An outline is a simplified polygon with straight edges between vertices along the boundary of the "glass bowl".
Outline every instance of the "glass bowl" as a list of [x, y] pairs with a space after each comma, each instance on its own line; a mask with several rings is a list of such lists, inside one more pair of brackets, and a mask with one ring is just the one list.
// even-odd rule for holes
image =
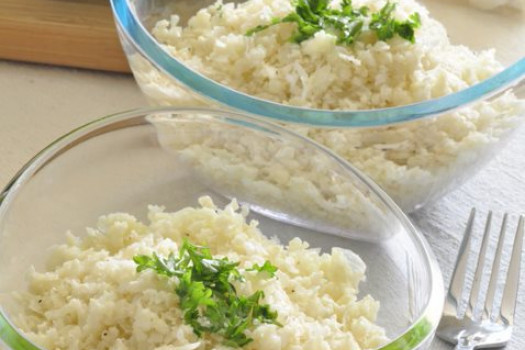
[[[171, 15], [177, 14], [178, 25], [185, 26], [189, 18], [201, 8], [214, 4], [216, 0], [111, 0], [120, 38], [137, 83], [153, 105], [170, 106], [222, 106], [278, 122], [330, 148], [371, 177], [406, 211], [413, 211], [440, 197], [470, 178], [499, 150], [522, 123], [525, 110], [523, 82], [525, 78], [525, 22], [522, 9], [516, 9], [522, 2], [507, 1], [510, 5], [491, 8], [490, 3], [502, 5], [505, 1], [462, 0], [423, 0], [431, 16], [443, 23], [448, 35], [437, 25], [428, 30], [441, 33], [439, 40], [425, 34], [423, 55], [427, 55], [415, 67], [410, 59], [401, 58], [388, 66], [390, 77], [401, 71], [419, 69], [422, 64], [431, 72], [410, 86], [410, 98], [400, 97], [372, 108], [360, 106], [346, 109], [322, 109], [304, 106], [301, 101], [277, 101], [265, 99], [274, 85], [252, 83], [263, 87], [257, 96], [242, 91], [242, 83], [237, 90], [224, 85], [234, 78], [210, 79], [208, 73], [197, 71], [195, 61], [188, 65], [188, 58], [180, 59], [174, 57], [172, 43], [166, 44], [166, 37], [175, 32], [176, 20]], [[473, 70], [465, 57], [470, 55], [465, 47], [477, 52], [494, 48], [496, 58], [502, 65], [494, 63], [490, 53], [479, 54], [476, 63], [478, 70]], [[448, 51], [440, 47], [447, 40], [464, 47], [457, 49], [466, 56], [456, 60], [445, 57]], [[311, 95], [324, 84], [322, 78], [308, 90]], [[203, 46], [221, 46], [204, 35]], [[154, 34], [155, 23], [166, 20]], [[434, 23], [424, 17], [421, 34], [427, 23]], [[438, 66], [443, 57], [447, 58], [447, 65]], [[218, 59], [213, 50], [208, 60]], [[382, 82], [376, 82], [378, 91], [382, 90]], [[347, 74], [343, 70], [326, 74]], [[183, 50], [194, 49], [181, 43]], [[236, 65], [234, 60], [223, 65]], [[246, 81], [257, 78], [247, 75]], [[387, 51], [379, 45], [378, 52]], [[269, 48], [261, 44], [261, 51]]]
[[[220, 207], [233, 197], [250, 207], [249, 219], [258, 219], [262, 233], [278, 237], [284, 244], [294, 237], [300, 237], [323, 251], [336, 247], [354, 250], [367, 265], [366, 279], [359, 287], [359, 297], [369, 294], [381, 302], [377, 323], [385, 329], [390, 341], [380, 349], [391, 350], [425, 349], [429, 346], [442, 311], [444, 294], [442, 277], [436, 261], [425, 240], [391, 199], [375, 184], [359, 171], [326, 149], [286, 129], [251, 117], [208, 109], [159, 108], [133, 111], [105, 117], [72, 131], [45, 148], [24, 167], [3, 191], [0, 200], [0, 348], [2, 340], [9, 349], [39, 349], [17, 329], [15, 321], [20, 305], [15, 301], [13, 292], [27, 289], [26, 275], [31, 266], [42, 271], [51, 247], [65, 241], [65, 232], [82, 235], [86, 227], [93, 227], [100, 215], [116, 212], [127, 212], [144, 221], [148, 204], [164, 205], [170, 212], [196, 205], [198, 197], [209, 194]], [[343, 211], [350, 220], [340, 219]], [[289, 181], [281, 181], [287, 171]]]

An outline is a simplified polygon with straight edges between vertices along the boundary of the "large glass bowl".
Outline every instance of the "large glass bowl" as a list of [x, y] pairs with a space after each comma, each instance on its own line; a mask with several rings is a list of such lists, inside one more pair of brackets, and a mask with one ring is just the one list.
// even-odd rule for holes
[[[444, 24], [452, 43], [464, 45], [475, 51], [496, 48], [496, 57], [505, 68], [501, 72], [467, 88], [459, 88], [446, 95], [409, 104], [370, 110], [333, 110], [313, 109], [276, 103], [239, 92], [206, 77], [170, 55], [152, 34], [153, 24], [162, 19], [169, 19], [172, 14], [179, 15], [182, 26], [199, 9], [213, 4], [216, 0], [111, 0], [120, 38], [137, 82], [146, 96], [153, 105], [187, 106], [192, 105], [220, 105], [279, 122], [330, 148], [370, 176], [406, 211], [413, 211], [440, 197], [468, 179], [500, 149], [523, 121], [525, 113], [523, 82], [525, 78], [525, 23], [523, 11], [509, 6], [489, 6], [505, 4], [505, 1], [462, 0], [423, 0], [433, 17]], [[507, 1], [517, 6], [520, 1]]]
[[[232, 196], [251, 207], [250, 219], [258, 219], [262, 233], [278, 237], [284, 244], [297, 235], [323, 250], [338, 247], [351, 249], [361, 257], [367, 266], [367, 280], [360, 285], [359, 296], [370, 294], [381, 302], [377, 323], [384, 327], [391, 342], [380, 349], [403, 350], [427, 348], [433, 336], [442, 310], [444, 293], [442, 277], [436, 261], [425, 240], [391, 199], [376, 185], [349, 164], [318, 145], [283, 128], [256, 119], [218, 110], [164, 108], [139, 110], [105, 117], [75, 130], [52, 143], [28, 163], [3, 191], [0, 200], [0, 343], [9, 349], [38, 349], [17, 328], [14, 321], [19, 308], [13, 300], [13, 292], [23, 290], [28, 285], [25, 278], [31, 265], [41, 271], [51, 246], [64, 242], [66, 231], [81, 236], [87, 226], [93, 226], [100, 215], [115, 212], [128, 212], [144, 220], [148, 204], [164, 205], [170, 212], [196, 205], [199, 196], [210, 195], [219, 206], [227, 203]], [[278, 180], [288, 171], [289, 182]], [[279, 156], [275, 156], [274, 149], [283, 150]], [[294, 153], [295, 164], [287, 157]], [[289, 183], [301, 187], [297, 192]], [[341, 219], [343, 211], [349, 220]]]

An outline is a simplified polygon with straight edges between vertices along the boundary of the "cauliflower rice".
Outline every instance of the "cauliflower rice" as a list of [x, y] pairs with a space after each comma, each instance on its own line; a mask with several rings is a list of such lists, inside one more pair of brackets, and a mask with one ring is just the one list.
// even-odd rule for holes
[[211, 248], [212, 254], [240, 262], [239, 268], [244, 269], [256, 263], [261, 264], [268, 260], [279, 269], [275, 278], [266, 279], [254, 274], [245, 274], [246, 282], [236, 284], [238, 294], [248, 295], [257, 290], [264, 290], [265, 302], [278, 312], [278, 320], [283, 326], [263, 324], [248, 332], [253, 341], [245, 349], [309, 349], [313, 350], [334, 349], [373, 349], [387, 342], [384, 330], [375, 324], [379, 303], [369, 296], [357, 299], [358, 285], [364, 279], [365, 265], [358, 256], [347, 250], [333, 248], [330, 254], [319, 252], [297, 237], [284, 246], [264, 236], [259, 230], [255, 221], [246, 222], [247, 210], [239, 207], [234, 201], [223, 209], [216, 208], [209, 197], [200, 197], [200, 208], [186, 208], [173, 213], [165, 212], [163, 208], [155, 206], [149, 208], [149, 225], [128, 214], [117, 213], [101, 217], [96, 228], [89, 228], [84, 239], [68, 234], [67, 243], [57, 247], [49, 260], [48, 272], [31, 271], [28, 291], [18, 295], [22, 311], [14, 322], [35, 343], [48, 349], [147, 349], [170, 350], [227, 349], [212, 337], [197, 338], [190, 327], [184, 324], [174, 287], [151, 271], [137, 273], [132, 258], [136, 255], [157, 253], [163, 257], [176, 250], [184, 237], [198, 244], [205, 244]]
[[[421, 28], [417, 29], [415, 45], [397, 36], [385, 42], [365, 38], [348, 47], [335, 44], [335, 36], [321, 31], [300, 45], [287, 41], [295, 25], [291, 24], [277, 25], [250, 37], [244, 36], [247, 30], [259, 24], [266, 24], [274, 17], [282, 17], [292, 10], [291, 2], [279, 0], [249, 0], [239, 4], [218, 2], [199, 11], [183, 27], [177, 14], [157, 22], [152, 32], [160, 44], [172, 55], [196, 71], [232, 88], [264, 99], [301, 107], [357, 110], [389, 107], [408, 104], [439, 97], [467, 88], [501, 71], [504, 67], [495, 59], [494, 50], [475, 52], [466, 47], [450, 43], [445, 28], [430, 16], [426, 8], [413, 0], [397, 0], [396, 17], [402, 20], [415, 11], [421, 16]], [[288, 127], [330, 148], [367, 174], [379, 184], [406, 210], [411, 210], [446, 192], [454, 184], [464, 180], [492, 146], [516, 126], [520, 116], [525, 113], [525, 103], [509, 93], [435, 118], [428, 118], [405, 124], [365, 129], [334, 129], [292, 125]], [[137, 54], [129, 59], [137, 80], [145, 93], [156, 105], [191, 105], [208, 103], [174, 83]], [[376, 11], [385, 4], [383, 0], [355, 0], [355, 7], [365, 5]]]

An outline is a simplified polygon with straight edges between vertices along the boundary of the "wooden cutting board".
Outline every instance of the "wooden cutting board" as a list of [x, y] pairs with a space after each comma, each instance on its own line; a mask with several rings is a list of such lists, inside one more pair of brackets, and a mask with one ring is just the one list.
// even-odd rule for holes
[[129, 72], [129, 68], [117, 36], [110, 6], [108, 0], [0, 0], [0, 58], [6, 59], [102, 70], [122, 72]]

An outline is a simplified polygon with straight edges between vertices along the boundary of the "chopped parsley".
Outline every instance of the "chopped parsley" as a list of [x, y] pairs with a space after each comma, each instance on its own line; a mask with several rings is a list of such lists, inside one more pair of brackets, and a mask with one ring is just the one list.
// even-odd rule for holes
[[291, 38], [292, 42], [298, 43], [311, 38], [318, 32], [323, 30], [336, 36], [338, 44], [350, 45], [358, 39], [362, 32], [367, 31], [375, 33], [377, 39], [384, 41], [393, 38], [396, 34], [413, 43], [415, 42], [415, 29], [421, 25], [419, 14], [416, 12], [410, 15], [408, 19], [404, 21], [397, 20], [393, 16], [396, 4], [389, 1], [376, 13], [370, 13], [369, 7], [354, 8], [351, 0], [343, 0], [339, 9], [329, 7], [329, 0], [292, 0], [296, 10], [282, 18], [274, 18], [269, 24], [257, 26], [247, 31], [246, 35], [251, 36], [272, 26], [284, 23], [296, 23], [296, 28]]
[[277, 270], [277, 267], [273, 265], [268, 261], [265, 261], [263, 265], [259, 266], [258, 264], [254, 264], [252, 267], [252, 268], [247, 269], [246, 271], [250, 271], [265, 272], [271, 277], [274, 277]]
[[421, 25], [419, 14], [417, 12], [410, 15], [407, 21], [402, 21], [397, 20], [392, 16], [397, 4], [394, 3], [387, 2], [383, 8], [379, 12], [372, 14], [369, 29], [375, 32], [379, 40], [385, 41], [391, 38], [396, 34], [405, 39], [413, 43], [415, 42], [415, 29]]
[[[277, 320], [277, 312], [271, 310], [269, 305], [259, 303], [264, 296], [264, 292], [259, 290], [248, 296], [237, 295], [233, 281], [243, 281], [244, 277], [237, 268], [240, 263], [229, 261], [226, 257], [221, 259], [213, 258], [208, 247], [194, 245], [185, 240], [180, 248], [177, 257], [173, 252], [166, 258], [161, 257], [154, 253], [152, 256], [140, 255], [133, 257], [138, 272], [150, 269], [163, 276], [170, 278], [175, 277], [179, 280], [175, 292], [180, 298], [180, 306], [184, 314], [184, 322], [192, 327], [195, 334], [200, 337], [206, 333], [222, 336], [224, 345], [232, 347], [241, 347], [254, 340], [245, 334], [245, 331], [263, 323], [280, 325]], [[278, 269], [267, 261], [261, 266], [255, 265], [249, 271], [267, 271], [272, 278]]]

